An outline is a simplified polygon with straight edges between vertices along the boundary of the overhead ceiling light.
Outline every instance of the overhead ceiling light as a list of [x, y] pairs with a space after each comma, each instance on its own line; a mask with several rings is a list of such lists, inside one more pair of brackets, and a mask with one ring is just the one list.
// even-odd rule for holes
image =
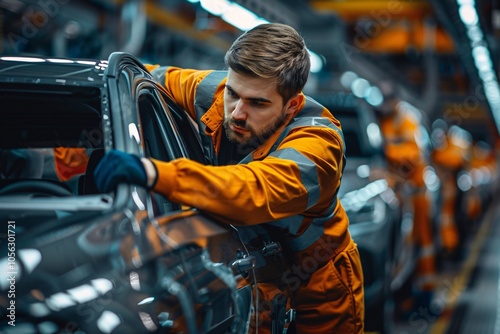
[[371, 85], [370, 84], [366, 79], [362, 78], [356, 78], [351, 84], [351, 89], [354, 95], [359, 98], [365, 98], [366, 95]]
[[201, 0], [200, 3], [202, 8], [214, 15], [220, 17], [226, 22], [243, 31], [246, 31], [262, 23], [268, 23], [268, 21], [258, 16], [252, 12], [236, 3], [226, 0]]
[[373, 147], [379, 148], [382, 146], [383, 142], [383, 137], [380, 128], [378, 124], [374, 122], [372, 122], [367, 126], [366, 130], [368, 137], [369, 141]]
[[[259, 16], [242, 6], [229, 0], [187, 0], [188, 2], [201, 4], [202, 8], [214, 15], [219, 17], [226, 22], [242, 31], [247, 31], [261, 24], [270, 23], [269, 21]], [[311, 65], [310, 72], [317, 73], [322, 70], [324, 62], [322, 57], [310, 50], [308, 50], [310, 55]]]
[[382, 105], [384, 99], [382, 93], [379, 88], [375, 86], [370, 86], [367, 90], [365, 94], [365, 100], [371, 105], [376, 107]]
[[340, 78], [340, 82], [344, 88], [350, 89], [351, 85], [354, 80], [358, 78], [358, 76], [355, 72], [349, 71], [347, 71], [343, 73]]
[[311, 64], [310, 71], [313, 73], [317, 73], [321, 71], [323, 67], [324, 61], [324, 57], [323, 57], [308, 49], [309, 54], [310, 56]]
[[500, 131], [500, 86], [495, 71], [494, 71], [490, 53], [487, 47], [487, 44], [480, 26], [479, 17], [476, 9], [474, 0], [457, 0], [458, 8], [460, 17], [465, 26], [469, 39], [475, 66], [476, 66], [479, 76], [483, 83], [486, 99], [490, 107], [498, 131]]
[[340, 80], [341, 85], [345, 88], [350, 90], [356, 97], [364, 99], [372, 106], [377, 107], [381, 105], [384, 101], [384, 97], [379, 87], [372, 85], [369, 81], [364, 78], [358, 76], [355, 72], [351, 71], [346, 71], [341, 75]]
[[459, 14], [462, 21], [467, 25], [474, 25], [478, 24], [478, 18], [477, 13], [473, 5], [471, 4], [468, 4], [460, 6], [459, 10]]
[[252, 12], [241, 6], [233, 2], [225, 0], [201, 0], [201, 6], [207, 11], [214, 15], [219, 16], [226, 22], [243, 31], [246, 31], [260, 24], [267, 23], [269, 22], [258, 16]]

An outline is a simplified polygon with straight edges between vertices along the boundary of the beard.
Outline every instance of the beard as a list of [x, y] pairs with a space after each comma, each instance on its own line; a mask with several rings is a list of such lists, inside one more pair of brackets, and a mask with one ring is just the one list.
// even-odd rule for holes
[[[250, 126], [243, 120], [236, 120], [232, 118], [225, 118], [223, 124], [227, 138], [233, 143], [238, 144], [239, 152], [248, 152], [257, 148], [261, 145], [275, 133], [286, 121], [287, 116], [284, 111], [279, 116], [261, 130], [258, 132]], [[230, 127], [231, 124], [249, 131], [249, 135], [243, 135], [234, 131]]]

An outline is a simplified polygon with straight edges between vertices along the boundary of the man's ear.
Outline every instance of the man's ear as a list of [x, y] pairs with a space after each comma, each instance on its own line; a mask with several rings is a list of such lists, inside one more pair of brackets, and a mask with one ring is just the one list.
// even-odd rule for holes
[[288, 100], [287, 105], [285, 113], [288, 114], [294, 114], [302, 105], [304, 100], [304, 96], [302, 93], [298, 93]]

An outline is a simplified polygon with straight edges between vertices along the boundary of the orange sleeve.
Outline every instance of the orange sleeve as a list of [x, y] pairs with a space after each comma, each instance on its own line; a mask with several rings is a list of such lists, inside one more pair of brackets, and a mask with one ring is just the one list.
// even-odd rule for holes
[[[165, 195], [169, 200], [225, 217], [227, 222], [238, 224], [259, 224], [299, 214], [309, 215], [309, 217], [321, 216], [331, 204], [332, 191], [340, 186], [342, 153], [341, 141], [333, 130], [318, 127], [299, 130], [287, 137], [277, 149], [281, 151], [290, 150], [294, 154], [286, 158], [268, 156], [262, 160], [237, 165], [221, 166], [208, 166], [183, 158], [168, 162], [153, 160], [158, 172], [158, 178], [154, 190]], [[291, 156], [298, 158], [292, 160]]]
[[[165, 80], [162, 84], [168, 93], [177, 104], [187, 112], [194, 119], [196, 119], [196, 115], [194, 107], [194, 103], [196, 94], [196, 89], [200, 81], [213, 71], [211, 70], [207, 70], [203, 71], [191, 69], [183, 69], [171, 66], [166, 68], [165, 73]], [[150, 72], [160, 65], [144, 65]], [[217, 96], [223, 87], [222, 85], [214, 96]]]
[[[172, 201], [200, 209], [216, 215], [224, 215], [229, 223], [257, 224], [283, 218], [292, 214], [296, 214], [305, 210], [304, 204], [298, 205], [297, 198], [294, 204], [290, 201], [289, 206], [294, 207], [293, 212], [289, 209], [281, 213], [275, 211], [269, 206], [277, 204], [271, 193], [273, 192], [267, 180], [263, 179], [270, 172], [264, 170], [263, 162], [256, 162], [245, 165], [217, 166], [208, 166], [186, 159], [182, 158], [166, 163], [161, 161], [153, 160], [158, 171], [158, 181], [153, 189], [163, 194]], [[306, 194], [305, 189], [299, 187], [289, 191], [283, 190], [282, 199], [288, 198], [290, 193], [295, 194], [295, 198], [300, 194]], [[292, 164], [288, 163], [288, 167], [282, 166], [281, 168], [293, 170]], [[260, 170], [253, 169], [255, 163]]]

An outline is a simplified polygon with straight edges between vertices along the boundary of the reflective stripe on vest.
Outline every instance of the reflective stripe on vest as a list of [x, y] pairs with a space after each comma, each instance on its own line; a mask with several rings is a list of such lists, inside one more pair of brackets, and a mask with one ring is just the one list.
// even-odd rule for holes
[[201, 139], [203, 149], [205, 156], [212, 164], [216, 164], [216, 159], [214, 147], [212, 140], [212, 138], [205, 133], [206, 125], [201, 120], [202, 116], [209, 110], [212, 105], [216, 90], [219, 85], [227, 76], [227, 71], [214, 71], [210, 73], [198, 84], [194, 103], [196, 115], [196, 120], [199, 127], [199, 132]]
[[[293, 148], [289, 148], [275, 151], [277, 148], [293, 129], [305, 126], [324, 126], [335, 130], [342, 138], [343, 153], [342, 170], [344, 169], [345, 163], [345, 150], [344, 139], [342, 131], [328, 119], [321, 116], [324, 107], [309, 97], [306, 97], [306, 103], [301, 111], [283, 131], [273, 146], [269, 155], [296, 162], [300, 170], [302, 182], [309, 194], [307, 206], [308, 209], [318, 202], [320, 194], [320, 187], [316, 164]], [[291, 250], [300, 251], [305, 249], [319, 239], [324, 233], [324, 224], [333, 218], [338, 199], [337, 200], [338, 189], [337, 189], [328, 208], [323, 217], [313, 219], [312, 223], [301, 235], [286, 241]], [[287, 229], [291, 235], [296, 235], [303, 221], [303, 215], [296, 215], [290, 217], [270, 222], [269, 224], [280, 228]], [[253, 160], [251, 153], [239, 163], [247, 163]]]
[[[213, 144], [211, 137], [205, 134], [206, 126], [201, 120], [202, 116], [208, 111], [212, 104], [215, 92], [220, 83], [227, 75], [227, 71], [214, 71], [210, 73], [198, 84], [194, 104], [196, 116], [195, 120], [199, 128], [199, 132], [204, 154], [206, 159], [213, 164], [215, 164], [216, 160]], [[151, 71], [152, 76], [164, 86], [166, 80], [165, 72], [170, 66], [160, 66]]]
[[307, 191], [309, 196], [308, 198], [307, 209], [308, 209], [315, 205], [319, 199], [320, 187], [318, 178], [317, 167], [315, 163], [305, 156], [293, 148], [288, 148], [273, 152], [268, 155], [275, 157], [285, 160], [290, 160], [294, 162], [298, 165], [300, 172], [302, 182]]
[[[324, 233], [324, 224], [330, 220], [333, 219], [336, 206], [337, 206], [337, 195], [335, 194], [334, 198], [323, 217], [313, 219], [310, 226], [299, 236], [292, 239], [288, 239], [286, 242], [288, 246], [291, 250], [298, 251], [304, 250], [322, 237]], [[289, 217], [267, 223], [269, 224], [283, 229], [287, 229], [291, 235], [296, 235], [299, 228], [304, 220], [302, 214]]]

